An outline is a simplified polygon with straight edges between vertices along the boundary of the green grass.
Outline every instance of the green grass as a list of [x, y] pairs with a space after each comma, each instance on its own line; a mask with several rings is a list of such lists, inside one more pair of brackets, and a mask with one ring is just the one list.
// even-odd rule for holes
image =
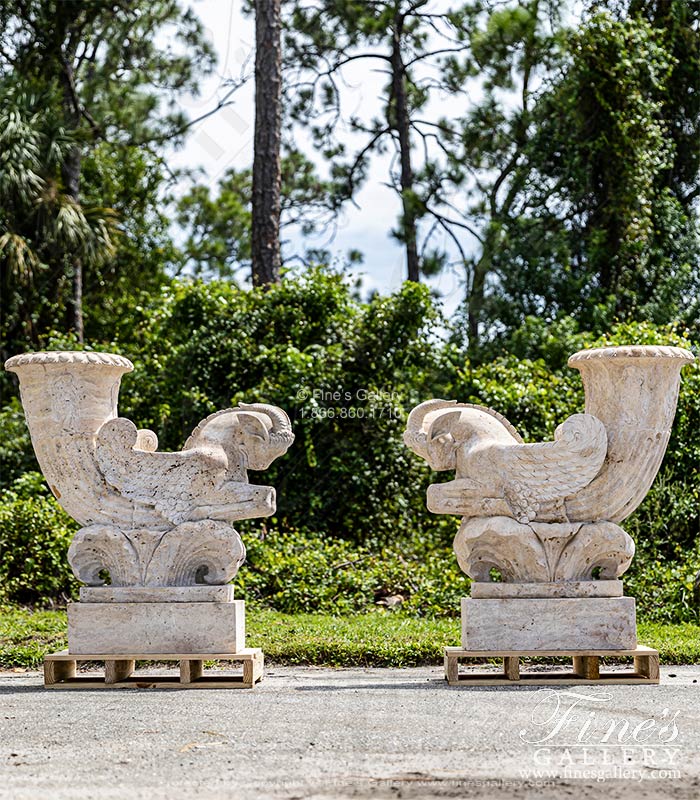
[[700, 664], [700, 626], [691, 623], [677, 624], [649, 623], [640, 623], [638, 627], [638, 636], [640, 643], [658, 649], [662, 663], [673, 664]]
[[[341, 618], [322, 614], [304, 614], [294, 615], [248, 608], [247, 613], [247, 645], [254, 647], [262, 647], [269, 662], [298, 665], [403, 667], [417, 665], [441, 663], [443, 646], [459, 644], [459, 621], [455, 619], [417, 619], [390, 612], [378, 612]], [[45, 653], [66, 647], [66, 616], [64, 611], [36, 611], [3, 605], [0, 609], [0, 668], [38, 667]], [[700, 664], [700, 626], [692, 624], [665, 625], [657, 623], [639, 623], [639, 642], [659, 650], [663, 664]]]
[[379, 612], [343, 617], [319, 614], [291, 615], [268, 611], [251, 613], [247, 624], [249, 645], [263, 647], [267, 659], [278, 663], [341, 666], [387, 666], [400, 667], [442, 662], [443, 648], [446, 644], [459, 645], [459, 621], [452, 619], [432, 620], [408, 617], [388, 612]]
[[25, 667], [38, 667], [42, 662], [44, 654], [67, 647], [66, 636], [67, 624], [65, 611], [37, 611], [9, 606], [0, 606], [0, 668]]

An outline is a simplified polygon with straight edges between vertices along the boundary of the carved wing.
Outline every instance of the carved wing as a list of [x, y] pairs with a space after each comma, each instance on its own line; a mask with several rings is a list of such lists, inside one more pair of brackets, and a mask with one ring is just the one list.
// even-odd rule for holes
[[498, 471], [503, 477], [504, 496], [516, 519], [524, 523], [536, 518], [540, 504], [555, 501], [562, 501], [588, 485], [598, 474], [604, 462], [607, 450], [607, 434], [603, 423], [595, 416], [588, 414], [574, 414], [556, 429], [553, 442], [509, 446], [497, 445], [482, 453], [478, 460], [485, 462], [480, 467]]
[[[193, 506], [202, 502], [210, 491], [214, 490], [219, 483], [221, 474], [227, 465], [226, 454], [219, 448], [213, 447], [172, 453], [154, 452], [150, 450], [155, 444], [150, 437], [136, 429], [135, 425], [128, 419], [118, 418], [105, 423], [100, 429], [97, 436], [95, 457], [105, 480], [124, 496], [138, 503], [154, 507], [170, 521], [178, 525], [187, 519]], [[146, 445], [149, 449], [139, 449], [142, 444]]]

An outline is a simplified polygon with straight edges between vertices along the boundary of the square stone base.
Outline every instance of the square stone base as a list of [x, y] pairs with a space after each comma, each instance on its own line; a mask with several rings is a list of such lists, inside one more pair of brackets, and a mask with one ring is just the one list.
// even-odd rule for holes
[[467, 650], [529, 651], [576, 650], [632, 650], [637, 647], [635, 599], [627, 597], [550, 598], [512, 598], [490, 599], [462, 598], [462, 647]]
[[68, 651], [72, 654], [191, 654], [204, 653], [235, 654], [245, 648], [245, 605], [243, 599], [229, 602], [104, 602], [92, 603], [78, 602], [68, 604]]

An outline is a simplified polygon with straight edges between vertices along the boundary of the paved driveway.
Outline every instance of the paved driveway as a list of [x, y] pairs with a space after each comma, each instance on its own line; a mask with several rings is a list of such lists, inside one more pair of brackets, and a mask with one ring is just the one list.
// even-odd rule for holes
[[662, 686], [614, 686], [567, 689], [447, 687], [438, 668], [396, 670], [362, 669], [271, 668], [256, 690], [117, 690], [71, 691], [43, 690], [39, 673], [0, 673], [0, 797], [14, 800], [104, 798], [163, 800], [202, 798], [430, 798], [434, 797], [553, 798], [699, 798], [700, 794], [700, 667], [662, 668]]

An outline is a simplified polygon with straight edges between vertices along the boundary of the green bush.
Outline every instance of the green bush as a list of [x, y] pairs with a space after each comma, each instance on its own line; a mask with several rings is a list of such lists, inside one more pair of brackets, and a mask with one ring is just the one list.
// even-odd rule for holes
[[[262, 538], [246, 537], [247, 559], [235, 580], [236, 588], [249, 603], [287, 613], [322, 613], [345, 615], [385, 607], [413, 616], [434, 618], [459, 616], [460, 599], [469, 593], [469, 579], [460, 571], [450, 545], [440, 541], [430, 541], [425, 537], [408, 542], [403, 547], [387, 546], [375, 551], [316, 533], [271, 530]], [[693, 581], [700, 570], [700, 545], [690, 552], [678, 548], [673, 558], [660, 557], [653, 540], [641, 539], [632, 567], [624, 577], [626, 594], [636, 598], [638, 617], [641, 621], [679, 623], [700, 621], [699, 586]]]
[[246, 537], [247, 559], [235, 581], [248, 601], [288, 613], [323, 613], [344, 614], [367, 611], [382, 607], [408, 612], [416, 616], [453, 616], [459, 607], [459, 599], [468, 592], [469, 580], [459, 569], [451, 550], [440, 542], [428, 543], [425, 539], [415, 540], [403, 546], [385, 546], [375, 551], [316, 533], [272, 530], [262, 538]]
[[38, 471], [38, 467], [31, 444], [29, 433], [20, 401], [18, 397], [11, 397], [7, 405], [0, 409], [0, 430], [3, 434], [0, 438], [0, 487], [6, 488], [16, 479], [20, 477], [25, 473]]
[[687, 551], [678, 546], [674, 558], [661, 557], [653, 542], [638, 540], [635, 558], [629, 571], [623, 577], [626, 594], [636, 598], [639, 618], [645, 621], [667, 623], [700, 622], [700, 543], [697, 543], [692, 551]]
[[39, 473], [28, 473], [13, 483], [11, 488], [0, 495], [0, 601], [26, 604], [43, 604], [63, 603], [76, 591], [77, 585], [67, 561], [67, 549], [78, 526], [58, 505], [50, 495]]
[[[284, 408], [292, 419], [296, 440], [289, 453], [265, 471], [264, 481], [278, 488], [278, 517], [283, 528], [319, 530], [359, 542], [405, 536], [422, 527], [428, 470], [403, 444], [402, 437], [407, 411], [434, 391], [434, 377], [441, 354], [437, 333], [441, 320], [427, 287], [409, 283], [389, 298], [376, 296], [368, 303], [359, 303], [342, 277], [325, 270], [316, 270], [266, 290], [243, 291], [228, 283], [175, 282], [147, 308], [136, 307], [129, 339], [104, 346], [132, 358], [137, 369], [121, 381], [120, 413], [157, 432], [163, 449], [180, 449], [194, 426], [211, 412], [244, 401], [269, 402]], [[70, 340], [53, 340], [50, 346], [60, 348], [75, 346]]]
[[[460, 349], [440, 339], [441, 317], [426, 288], [408, 282], [394, 295], [360, 303], [340, 276], [319, 268], [268, 290], [243, 291], [225, 282], [174, 282], [147, 305], [132, 308], [133, 320], [121, 327], [122, 340], [99, 346], [132, 357], [137, 370], [123, 379], [119, 411], [141, 426], [155, 429], [163, 449], [180, 448], [194, 425], [212, 411], [243, 401], [273, 402], [289, 412], [297, 439], [289, 452], [261, 476], [251, 475], [251, 480], [276, 486], [279, 503], [273, 531], [263, 543], [267, 522], [245, 521], [240, 528], [250, 546], [250, 565], [239, 574], [249, 598], [286, 611], [326, 609], [338, 614], [372, 607], [385, 596], [402, 595], [402, 608], [428, 615], [455, 612], [465, 583], [449, 547], [458, 521], [453, 517], [432, 515], [424, 505], [428, 483], [452, 478], [448, 473], [436, 474], [401, 441], [407, 412], [425, 398], [444, 397], [488, 405], [503, 413], [528, 441], [545, 441], [568, 415], [582, 410], [584, 401], [579, 372], [566, 366], [566, 356], [579, 347], [631, 344], [692, 344], [677, 328], [640, 323], [619, 325], [603, 338], [580, 332], [571, 318], [550, 325], [531, 319], [508, 340], [511, 350], [487, 363], [469, 364]], [[700, 529], [700, 368], [684, 368], [676, 418], [664, 463], [647, 499], [623, 525], [637, 542], [638, 552], [629, 577], [646, 618], [697, 619], [699, 602], [691, 587], [700, 566], [695, 559]], [[69, 530], [71, 524], [52, 502], [28, 499], [4, 499], [0, 524], [0, 541], [21, 540], [27, 548], [29, 524], [46, 531], [37, 520], [54, 520], [58, 529]], [[35, 463], [16, 398], [0, 414], [4, 430], [0, 459], [5, 484]], [[48, 343], [55, 348], [74, 348], [76, 343], [64, 338]], [[20, 523], [6, 509], [17, 501]], [[661, 596], [667, 610], [654, 610]], [[14, 570], [22, 563], [22, 555], [13, 558]]]

